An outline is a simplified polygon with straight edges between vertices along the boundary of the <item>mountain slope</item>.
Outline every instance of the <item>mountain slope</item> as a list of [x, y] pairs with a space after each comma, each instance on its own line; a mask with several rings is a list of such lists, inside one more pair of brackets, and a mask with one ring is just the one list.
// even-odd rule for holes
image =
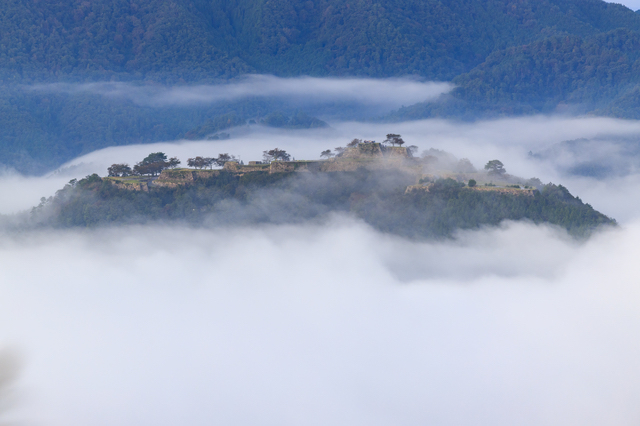
[[424, 103], [405, 108], [392, 115], [397, 119], [422, 118], [431, 116], [490, 115], [505, 113], [528, 113], [572, 110], [580, 113], [591, 112], [629, 118], [637, 118], [640, 105], [636, 94], [640, 80], [640, 33], [623, 29], [619, 29], [589, 37], [559, 36], [492, 53], [485, 61], [468, 73], [457, 76], [453, 81], [457, 86], [452, 93], [436, 103]]
[[354, 0], [94, 0], [4, 0], [0, 13], [0, 77], [5, 84], [0, 86], [0, 163], [24, 172], [41, 173], [83, 153], [106, 146], [173, 139], [190, 130], [204, 127], [218, 116], [236, 112], [243, 119], [262, 117], [280, 110], [293, 115], [296, 111], [267, 99], [254, 105], [224, 104], [187, 108], [154, 108], [88, 95], [40, 94], [24, 90], [20, 84], [57, 81], [117, 80], [167, 84], [223, 81], [249, 72], [293, 76], [301, 75], [390, 77], [412, 75], [427, 79], [454, 81], [458, 87], [440, 102], [414, 105], [392, 114], [392, 119], [410, 119], [437, 116], [476, 118], [480, 116], [547, 112], [562, 108], [625, 117], [640, 117], [640, 62], [640, 16], [623, 6], [597, 0]]
[[183, 74], [187, 77], [204, 73], [211, 73], [216, 76], [227, 76], [250, 70], [239, 60], [229, 58], [225, 51], [216, 47], [208, 26], [191, 3], [160, 0], [150, 0], [143, 2], [124, 0], [105, 0], [93, 1], [73, 0], [66, 2], [47, 0], [7, 0], [0, 10], [0, 68], [8, 75], [53, 77], [59, 76], [103, 73], [103, 77], [113, 73], [151, 73], [158, 72]]
[[261, 171], [238, 174], [221, 171], [191, 180], [189, 184], [172, 187], [152, 187], [147, 191], [120, 189], [110, 181], [95, 174], [77, 182], [72, 181], [53, 196], [33, 209], [28, 220], [31, 226], [88, 227], [155, 221], [182, 221], [198, 226], [235, 225], [249, 225], [269, 223], [286, 224], [316, 221], [334, 213], [350, 214], [362, 220], [380, 231], [415, 239], [443, 238], [453, 236], [459, 229], [477, 229], [484, 226], [496, 226], [505, 220], [520, 220], [557, 225], [575, 236], [584, 237], [600, 226], [615, 226], [616, 222], [570, 194], [566, 188], [550, 184], [528, 195], [471, 189], [452, 179], [439, 179], [428, 190], [406, 191], [406, 187], [415, 183], [415, 177], [400, 170], [369, 170], [361, 168], [351, 172], [311, 173], [271, 173]]
[[486, 0], [470, 2], [461, 0], [387, 0], [371, 1], [307, 0], [147, 0], [72, 0], [65, 2], [54, 0], [6, 0], [0, 12], [0, 69], [6, 75], [44, 78], [74, 76], [108, 77], [114, 73], [148, 78], [189, 79], [223, 78], [248, 72], [273, 73], [283, 75], [366, 75], [379, 77], [415, 74], [432, 79], [450, 79], [473, 68], [495, 51], [558, 35], [568, 34], [583, 37], [620, 28], [640, 31], [640, 16], [625, 7], [598, 0]]

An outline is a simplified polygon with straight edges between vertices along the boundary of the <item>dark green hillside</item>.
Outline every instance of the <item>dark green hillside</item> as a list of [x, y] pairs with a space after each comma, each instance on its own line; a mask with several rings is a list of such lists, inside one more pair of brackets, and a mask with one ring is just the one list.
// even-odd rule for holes
[[562, 34], [584, 37], [618, 28], [640, 31], [640, 17], [628, 8], [598, 0], [485, 0], [472, 2], [461, 0], [382, 0], [376, 1], [302, 0], [91, 0], [6, 0], [0, 10], [0, 69], [8, 76], [50, 78], [81, 77], [104, 78], [114, 74], [160, 79], [167, 81], [223, 78], [251, 71], [284, 75], [366, 75], [379, 77], [414, 74], [433, 79], [450, 79], [479, 65], [491, 52]]
[[572, 36], [558, 36], [492, 53], [484, 62], [469, 72], [456, 77], [453, 81], [458, 87], [449, 95], [443, 97], [441, 102], [433, 104], [420, 104], [405, 108], [393, 115], [397, 118], [419, 118], [431, 116], [457, 116], [464, 115], [544, 112], [571, 110], [578, 112], [591, 112], [628, 118], [640, 118], [640, 104], [637, 94], [640, 81], [640, 32], [619, 29], [587, 38]]
[[178, 2], [163, 0], [130, 1], [126, 0], [71, 1], [44, 0], [5, 0], [0, 11], [0, 68], [6, 77], [57, 78], [91, 76], [95, 78], [107, 78], [114, 73], [128, 73], [139, 78], [146, 75], [151, 78], [159, 72], [164, 80], [170, 76], [188, 79], [209, 74], [215, 77], [225, 77], [248, 71], [248, 67], [236, 58], [229, 58], [224, 48], [217, 47], [209, 26], [190, 1]]
[[286, 108], [282, 103], [265, 100], [247, 100], [222, 104], [186, 108], [176, 107], [155, 108], [146, 106], [139, 106], [129, 102], [88, 95], [76, 95], [31, 93], [15, 89], [4, 89], [0, 88], [0, 165], [8, 165], [23, 173], [40, 174], [76, 157], [104, 147], [141, 143], [147, 143], [180, 138], [203, 138], [209, 134], [242, 124], [248, 119], [264, 117], [272, 111]]
[[94, 174], [76, 183], [72, 182], [50, 199], [31, 211], [31, 223], [37, 226], [82, 227], [163, 220], [185, 221], [197, 225], [214, 225], [274, 223], [297, 223], [324, 217], [332, 211], [352, 214], [380, 230], [411, 238], [440, 238], [450, 236], [458, 229], [473, 229], [488, 225], [497, 225], [504, 220], [527, 220], [537, 223], [548, 223], [560, 226], [577, 236], [585, 236], [598, 226], [616, 223], [570, 194], [566, 188], [550, 184], [531, 195], [517, 195], [495, 191], [483, 191], [471, 189], [451, 179], [442, 179], [434, 183], [428, 191], [417, 190], [406, 193], [405, 188], [414, 182], [414, 177], [399, 171], [370, 171], [362, 168], [354, 172], [310, 173], [297, 174], [256, 172], [239, 175], [225, 172], [213, 177], [196, 180], [194, 184], [175, 187], [153, 187], [147, 192], [121, 189]]
[[[167, 140], [186, 135], [196, 137], [222, 130], [218, 118], [234, 113], [239, 124], [248, 119], [270, 120], [277, 124], [279, 111], [291, 118], [298, 109], [311, 116], [324, 116], [301, 105], [286, 105], [286, 101], [252, 100], [189, 108], [153, 108], [96, 96], [34, 93], [20, 86], [36, 82], [125, 80], [137, 83], [183, 84], [225, 81], [247, 73], [270, 73], [283, 76], [309, 75], [386, 77], [415, 75], [425, 79], [454, 81], [460, 87], [441, 103], [412, 105], [393, 114], [394, 119], [446, 116], [476, 118], [480, 116], [554, 111], [558, 107], [624, 117], [640, 117], [640, 90], [637, 86], [640, 15], [624, 7], [599, 0], [304, 0], [5, 0], [0, 8], [0, 120], [0, 165], [32, 173], [44, 172], [73, 157], [106, 146]], [[305, 118], [278, 125], [295, 128], [322, 126], [322, 122]], [[341, 118], [340, 106], [328, 115]]]
[[[251, 52], [251, 57], [239, 55], [257, 69], [268, 72], [290, 74], [305, 73], [323, 75], [359, 75], [386, 76], [415, 74], [431, 78], [448, 80], [482, 62], [491, 52], [560, 34], [586, 36], [622, 27], [640, 31], [638, 16], [626, 8], [596, 0], [489, 0], [472, 2], [461, 0], [391, 0], [372, 2], [363, 0], [351, 2], [332, 0], [305, 2], [292, 0], [264, 1], [230, 2], [226, 9], [233, 29], [241, 28], [236, 37], [242, 51]], [[240, 13], [245, 19], [234, 19]]]

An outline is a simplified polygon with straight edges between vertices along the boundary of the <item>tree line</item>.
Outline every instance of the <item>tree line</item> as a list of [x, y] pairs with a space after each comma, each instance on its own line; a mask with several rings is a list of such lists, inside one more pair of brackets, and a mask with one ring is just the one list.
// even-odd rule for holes
[[[353, 148], [361, 144], [365, 143], [375, 143], [375, 141], [368, 141], [356, 138], [354, 138], [344, 147], [338, 147], [334, 148], [335, 153], [330, 149], [324, 150], [320, 153], [320, 157], [323, 158], [328, 159], [341, 156], [346, 150], [348, 148]], [[383, 145], [388, 144], [393, 146], [397, 146], [402, 147], [405, 143], [404, 139], [402, 138], [400, 134], [395, 134], [391, 133], [386, 135], [386, 139], [380, 143]], [[407, 147], [407, 149], [411, 154], [415, 154], [418, 150], [418, 146], [412, 145]]]
[[[148, 176], [156, 176], [166, 169], [173, 169], [180, 165], [181, 161], [177, 157], [167, 158], [166, 154], [162, 152], [158, 152], [150, 154], [141, 161], [135, 164], [133, 168], [125, 163], [112, 164], [107, 170], [109, 177]], [[238, 161], [236, 157], [227, 153], [222, 153], [215, 157], [208, 157], [198, 156], [187, 159], [187, 166], [192, 168], [203, 169], [207, 168], [211, 169], [215, 166], [224, 167], [225, 163], [232, 161]], [[277, 148], [263, 151], [263, 162], [268, 163], [274, 161], [289, 161], [293, 158], [287, 151]], [[399, 134], [387, 134], [383, 144], [390, 144], [393, 146], [401, 146], [406, 143]], [[337, 154], [333, 154], [330, 149], [321, 152], [320, 157], [326, 159], [341, 155], [347, 148], [338, 146], [335, 150]], [[372, 141], [365, 141], [355, 138], [346, 145], [346, 147], [355, 147], [362, 143], [369, 143]], [[408, 151], [417, 151], [417, 146], [410, 146]]]
[[[167, 159], [167, 155], [163, 151], [150, 154], [141, 161], [135, 164], [133, 168], [125, 163], [112, 164], [108, 169], [108, 177], [145, 176], [156, 176], [166, 169], [173, 169], [180, 165], [181, 161], [175, 157]], [[235, 160], [235, 156], [225, 153], [215, 157], [204, 157], [198, 156], [187, 159], [187, 166], [200, 169], [208, 167], [212, 169], [214, 165], [223, 167], [226, 162]]]
[[[112, 164], [107, 170], [109, 177], [148, 176], [156, 176], [166, 169], [172, 169], [177, 167], [182, 163], [177, 157], [167, 158], [166, 154], [162, 152], [157, 152], [150, 154], [132, 167], [125, 163], [120, 163]], [[213, 168], [214, 166], [223, 167], [227, 162], [238, 161], [237, 156], [226, 153], [222, 153], [215, 157], [211, 157], [197, 156], [192, 158], [188, 158], [187, 163], [188, 167], [199, 169]], [[290, 161], [291, 155], [284, 150], [277, 148], [263, 151], [263, 159], [265, 162], [278, 161]]]

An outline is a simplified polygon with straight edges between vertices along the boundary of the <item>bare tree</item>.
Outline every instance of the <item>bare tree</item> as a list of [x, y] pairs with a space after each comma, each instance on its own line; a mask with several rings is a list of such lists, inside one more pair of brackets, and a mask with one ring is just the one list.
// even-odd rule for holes
[[203, 167], [212, 169], [214, 164], [217, 164], [216, 158], [208, 157], [204, 157], [203, 160]]

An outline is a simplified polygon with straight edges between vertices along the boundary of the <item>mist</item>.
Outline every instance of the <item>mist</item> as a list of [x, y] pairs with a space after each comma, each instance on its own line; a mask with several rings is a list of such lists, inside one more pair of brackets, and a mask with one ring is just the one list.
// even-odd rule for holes
[[[318, 160], [321, 151], [345, 145], [354, 138], [382, 141], [387, 133], [400, 133], [408, 145], [418, 145], [418, 153], [431, 148], [444, 150], [460, 158], [467, 158], [480, 170], [488, 160], [499, 159], [504, 163], [508, 173], [525, 178], [537, 177], [544, 182], [560, 183], [602, 212], [623, 222], [635, 218], [640, 204], [638, 180], [640, 167], [630, 168], [623, 166], [633, 160], [640, 166], [640, 155], [607, 156], [608, 165], [626, 172], [594, 177], [570, 174], [566, 172], [570, 166], [588, 160], [591, 151], [594, 162], [603, 156], [600, 152], [615, 149], [615, 141], [620, 138], [640, 138], [640, 122], [607, 118], [547, 116], [534, 116], [467, 123], [436, 119], [397, 123], [334, 122], [329, 129], [287, 130], [268, 128], [260, 126], [243, 127], [229, 130], [232, 139], [208, 141], [170, 141], [162, 143], [106, 148], [75, 159], [64, 165], [51, 176], [78, 178], [94, 173], [104, 176], [110, 164], [123, 162], [133, 165], [151, 152], [163, 151], [170, 157], [177, 156], [185, 164], [187, 159], [197, 156], [215, 156], [225, 152], [235, 155], [244, 162], [261, 159], [263, 150], [277, 147], [285, 150], [298, 160]], [[566, 152], [561, 162], [554, 157], [541, 161], [531, 157], [528, 152], [543, 152], [564, 141], [582, 138], [591, 139], [598, 138], [599, 151], [585, 149], [578, 155], [574, 152]], [[37, 204], [39, 197], [30, 204]], [[7, 209], [0, 213], [11, 213]], [[23, 208], [31, 207], [23, 203]]]
[[564, 141], [579, 139], [598, 140], [604, 153], [621, 139], [640, 136], [640, 122], [612, 119], [539, 116], [467, 123], [439, 120], [386, 124], [336, 122], [330, 129], [286, 131], [255, 126], [230, 129], [231, 139], [214, 141], [180, 141], [106, 148], [75, 159], [47, 177], [29, 179], [11, 174], [0, 177], [1, 214], [28, 208], [70, 179], [96, 172], [102, 176], [113, 162], [135, 163], [151, 152], [162, 151], [183, 161], [196, 155], [213, 156], [227, 151], [246, 161], [260, 159], [263, 150], [278, 147], [301, 159], [318, 159], [320, 151], [344, 145], [354, 137], [382, 141], [387, 133], [400, 133], [409, 145], [446, 150], [458, 158], [468, 158], [479, 170], [489, 159], [500, 159], [509, 173], [559, 183], [621, 224], [618, 229], [601, 230], [584, 242], [576, 241], [559, 228], [507, 222], [498, 227], [456, 233], [453, 239], [437, 242], [416, 242], [381, 233], [346, 215], [329, 215], [313, 222], [286, 225], [189, 227], [178, 224], [154, 224], [93, 229], [42, 230], [0, 234], [0, 346], [17, 348], [22, 355], [20, 375], [12, 385], [20, 395], [3, 418], [41, 425], [309, 424], [380, 425], [538, 424], [633, 425], [640, 421], [635, 395], [640, 392], [640, 314], [636, 267], [640, 237], [640, 177], [635, 167], [625, 168], [623, 173], [593, 177], [568, 173], [571, 165], [589, 160], [589, 152], [564, 151], [562, 160], [532, 158], [527, 153], [548, 151]]
[[321, 102], [349, 101], [364, 104], [384, 105], [387, 110], [432, 99], [450, 91], [454, 87], [450, 83], [421, 81], [407, 78], [372, 79], [360, 78], [321, 78], [309, 77], [283, 78], [267, 75], [247, 75], [233, 82], [214, 85], [173, 86], [141, 85], [118, 82], [106, 82], [75, 84], [59, 83], [25, 86], [26, 90], [49, 93], [92, 94], [118, 99], [125, 99], [144, 106], [186, 106], [258, 97], [285, 98], [292, 100], [299, 99], [306, 103]]
[[[463, 233], [448, 243], [415, 243], [381, 234], [347, 218], [335, 217], [323, 225], [283, 226], [210, 230], [151, 226], [88, 231], [38, 232], [18, 238], [3, 238], [0, 249], [3, 264], [0, 333], [2, 340], [19, 344], [25, 355], [25, 369], [17, 385], [24, 396], [12, 415], [37, 424], [157, 424], [367, 424], [638, 424], [637, 395], [640, 390], [638, 288], [634, 273], [640, 229], [639, 224], [598, 235], [582, 246], [554, 229], [523, 224], [505, 224], [502, 228]], [[28, 267], [37, 258], [38, 268]]]
[[[321, 151], [345, 145], [354, 138], [382, 141], [387, 133], [401, 133], [408, 145], [418, 145], [418, 152], [432, 148], [444, 150], [460, 158], [467, 158], [480, 170], [488, 160], [498, 159], [503, 162], [508, 173], [525, 178], [537, 177], [544, 182], [560, 183], [602, 212], [624, 223], [636, 217], [640, 207], [639, 166], [629, 167], [630, 161], [640, 166], [640, 153], [610, 155], [619, 151], [618, 140], [640, 140], [640, 122], [607, 118], [546, 116], [534, 116], [467, 123], [436, 119], [397, 123], [334, 122], [329, 129], [286, 130], [257, 126], [243, 127], [227, 130], [232, 138], [225, 140], [190, 141], [185, 140], [114, 147], [98, 150], [70, 161], [46, 177], [40, 178], [24, 178], [14, 174], [0, 178], [0, 198], [7, 201], [0, 204], [0, 214], [10, 214], [37, 205], [41, 197], [49, 197], [67, 181], [94, 173], [105, 176], [107, 168], [114, 163], [136, 164], [151, 152], [163, 151], [170, 157], [177, 156], [185, 165], [187, 159], [200, 155], [214, 157], [221, 153], [230, 153], [245, 162], [261, 159], [263, 151], [277, 147], [285, 150], [298, 160], [317, 160]], [[596, 141], [599, 150], [564, 151], [562, 156], [550, 156], [541, 160], [530, 157], [529, 152], [539, 153], [551, 150], [563, 142], [581, 138]], [[566, 173], [573, 166], [590, 160], [599, 161], [606, 155], [606, 165], [619, 172], [609, 175], [593, 177]]]

